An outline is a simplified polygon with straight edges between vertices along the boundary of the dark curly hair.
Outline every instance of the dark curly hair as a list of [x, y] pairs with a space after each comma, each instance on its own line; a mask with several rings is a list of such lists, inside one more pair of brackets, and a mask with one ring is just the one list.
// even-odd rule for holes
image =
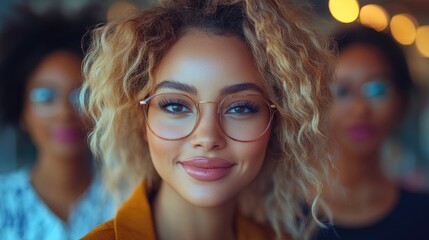
[[371, 28], [360, 25], [352, 25], [339, 31], [334, 35], [337, 43], [338, 51], [340, 54], [346, 48], [352, 45], [359, 44], [369, 45], [378, 49], [389, 65], [389, 67], [392, 72], [392, 82], [405, 99], [406, 99], [414, 88], [413, 82], [410, 75], [407, 63], [406, 58], [401, 48], [388, 33], [382, 32], [378, 32]]
[[93, 26], [101, 22], [100, 15], [102, 12], [98, 6], [92, 5], [83, 9], [73, 17], [65, 15], [58, 9], [50, 9], [40, 14], [23, 5], [16, 5], [12, 10], [9, 15], [2, 17], [3, 26], [0, 30], [0, 124], [15, 126], [19, 124], [23, 108], [25, 87], [29, 77], [44, 58], [51, 53], [60, 50], [65, 50], [74, 53], [83, 58], [83, 53], [88, 43], [84, 39], [85, 33]]

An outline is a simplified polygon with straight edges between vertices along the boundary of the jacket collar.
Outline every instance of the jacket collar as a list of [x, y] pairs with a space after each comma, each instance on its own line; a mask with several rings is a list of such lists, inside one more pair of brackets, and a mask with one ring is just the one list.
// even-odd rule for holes
[[[114, 225], [116, 237], [117, 240], [139, 239], [150, 240], [156, 240], [155, 228], [153, 223], [151, 207], [147, 197], [145, 184], [144, 182], [137, 187], [137, 188], [131, 196], [122, 206], [118, 211], [114, 220]], [[272, 239], [275, 237], [272, 230], [259, 224], [254, 223], [242, 215], [238, 214], [236, 220], [237, 239], [242, 240], [249, 240]]]

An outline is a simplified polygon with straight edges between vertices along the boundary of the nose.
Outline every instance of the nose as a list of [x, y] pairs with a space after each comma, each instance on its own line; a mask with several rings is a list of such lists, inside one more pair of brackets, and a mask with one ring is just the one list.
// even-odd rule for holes
[[191, 135], [191, 143], [194, 148], [200, 148], [207, 152], [213, 150], [222, 149], [226, 144], [226, 137], [221, 130], [218, 122], [218, 118], [216, 110], [216, 104], [205, 104], [206, 106], [204, 113], [201, 110], [200, 114], [200, 118], [198, 123], [196, 127]]
[[351, 112], [353, 117], [363, 117], [361, 118], [367, 117], [370, 113], [370, 107], [366, 99], [362, 96], [357, 96], [352, 99], [352, 101], [350, 107]]
[[68, 119], [74, 119], [78, 117], [78, 114], [76, 109], [74, 105], [70, 102], [68, 98], [63, 97], [57, 104], [56, 108], [56, 114], [58, 117], [58, 118], [67, 120]]

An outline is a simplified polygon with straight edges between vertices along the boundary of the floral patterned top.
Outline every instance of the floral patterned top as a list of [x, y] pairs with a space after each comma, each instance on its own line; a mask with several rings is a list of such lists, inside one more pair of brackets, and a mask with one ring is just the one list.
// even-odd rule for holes
[[29, 169], [23, 169], [6, 175], [0, 175], [0, 233], [1, 239], [8, 240], [38, 240], [42, 239], [49, 240], [75, 240], [80, 238], [96, 226], [114, 216], [115, 212], [113, 201], [108, 195], [101, 182], [99, 177], [95, 177], [88, 189], [81, 199], [71, 211], [67, 222], [65, 222], [55, 215], [45, 204], [40, 198], [31, 185], [30, 180]]

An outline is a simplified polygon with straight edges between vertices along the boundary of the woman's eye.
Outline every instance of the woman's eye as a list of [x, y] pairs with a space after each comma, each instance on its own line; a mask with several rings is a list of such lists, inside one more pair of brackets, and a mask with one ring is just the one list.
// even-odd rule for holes
[[331, 88], [332, 93], [335, 97], [340, 98], [345, 98], [349, 96], [350, 94], [350, 92], [348, 88], [344, 86], [337, 85], [333, 85]]
[[181, 113], [191, 113], [192, 111], [190, 105], [190, 104], [182, 102], [184, 101], [173, 100], [165, 99], [167, 100], [160, 101], [158, 105], [164, 111], [168, 113], [176, 114]]
[[362, 90], [363, 90], [365, 96], [370, 98], [379, 97], [385, 96], [387, 92], [387, 88], [388, 88], [386, 83], [378, 81], [373, 81], [375, 82], [369, 82], [364, 85]]
[[234, 107], [230, 109], [229, 109], [228, 113], [232, 113], [241, 114], [250, 112], [252, 111], [248, 108], [244, 106], [236, 106], [238, 107]]
[[54, 99], [55, 101], [57, 95], [55, 91], [51, 88], [41, 87], [37, 88], [32, 89], [29, 96], [31, 101], [35, 103], [44, 103], [46, 104], [54, 102]]
[[233, 104], [227, 109], [226, 114], [245, 114], [254, 113], [258, 112], [259, 109], [257, 105], [249, 103], [237, 103]]
[[170, 112], [185, 112], [189, 111], [185, 106], [177, 104], [176, 105], [170, 104], [172, 105], [165, 106], [164, 109]]

